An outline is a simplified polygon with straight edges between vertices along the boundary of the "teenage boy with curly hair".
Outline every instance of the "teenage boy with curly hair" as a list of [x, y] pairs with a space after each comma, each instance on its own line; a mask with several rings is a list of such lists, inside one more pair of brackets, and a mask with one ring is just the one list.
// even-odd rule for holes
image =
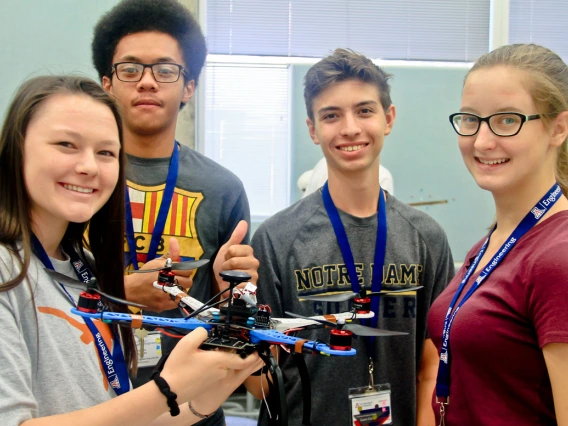
[[[188, 10], [175, 0], [124, 0], [103, 16], [96, 25], [92, 45], [92, 58], [105, 90], [114, 96], [121, 108], [124, 130], [124, 146], [129, 162], [126, 170], [128, 191], [127, 208], [127, 234], [125, 239], [126, 263], [130, 268], [151, 269], [164, 266], [164, 257], [171, 257], [175, 260], [210, 259], [209, 265], [199, 268], [194, 275], [177, 271], [179, 283], [195, 298], [205, 302], [218, 291], [227, 287], [218, 274], [222, 270], [237, 269], [250, 273], [256, 283], [258, 264], [249, 245], [240, 244], [248, 242], [249, 205], [242, 183], [233, 173], [197, 152], [175, 141], [175, 130], [179, 111], [193, 96], [206, 56], [205, 38], [197, 22]], [[129, 274], [125, 279], [126, 295], [129, 300], [146, 305], [152, 311], [179, 317], [176, 303], [166, 294], [152, 287], [158, 273]], [[203, 424], [209, 425], [225, 424], [220, 410]], [[142, 368], [137, 383], [147, 381], [151, 368]], [[170, 351], [175, 343], [163, 336], [163, 352]]]

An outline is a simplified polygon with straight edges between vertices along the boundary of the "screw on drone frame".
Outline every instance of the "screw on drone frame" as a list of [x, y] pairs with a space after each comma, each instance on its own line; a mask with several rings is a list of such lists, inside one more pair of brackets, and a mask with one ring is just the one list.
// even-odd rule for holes
[[228, 341], [231, 317], [232, 298], [233, 290], [237, 285], [241, 283], [250, 281], [252, 277], [248, 274], [241, 271], [231, 270], [227, 271], [220, 272], [220, 276], [222, 277], [224, 281], [228, 282], [230, 287], [230, 292], [228, 300], [227, 313], [225, 319], [225, 326], [222, 332], [222, 339]]

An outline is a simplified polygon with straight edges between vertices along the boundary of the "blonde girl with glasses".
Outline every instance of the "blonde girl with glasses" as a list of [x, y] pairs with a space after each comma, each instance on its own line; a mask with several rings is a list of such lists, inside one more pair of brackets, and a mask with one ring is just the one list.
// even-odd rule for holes
[[559, 56], [544, 47], [530, 44], [503, 46], [481, 57], [467, 74], [463, 88], [460, 112], [450, 117], [465, 165], [480, 188], [491, 192], [495, 202], [496, 224], [467, 254], [464, 264], [448, 287], [433, 304], [428, 319], [428, 330], [440, 354], [439, 370], [433, 406], [440, 424], [466, 426], [568, 425], [568, 198], [567, 138], [568, 134], [568, 68]]

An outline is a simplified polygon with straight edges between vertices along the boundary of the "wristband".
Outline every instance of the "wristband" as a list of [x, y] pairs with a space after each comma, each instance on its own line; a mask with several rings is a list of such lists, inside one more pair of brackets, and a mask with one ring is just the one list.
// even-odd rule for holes
[[188, 400], [188, 405], [190, 410], [192, 414], [201, 419], [205, 419], [209, 418], [214, 415], [217, 410], [216, 410], [211, 413], [207, 415], [204, 415], [196, 411], [193, 407], [190, 400], [189, 402]]
[[156, 371], [151, 375], [151, 379], [153, 379], [160, 391], [167, 399], [167, 404], [170, 409], [171, 416], [176, 416], [180, 414], [180, 410], [176, 400], [177, 398], [177, 393], [172, 392], [168, 384], [164, 378], [160, 376], [160, 371]]

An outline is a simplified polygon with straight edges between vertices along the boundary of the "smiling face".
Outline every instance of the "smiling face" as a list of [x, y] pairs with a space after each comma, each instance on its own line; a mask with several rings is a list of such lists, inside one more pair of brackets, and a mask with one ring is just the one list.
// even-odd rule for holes
[[[459, 147], [466, 166], [480, 187], [490, 191], [494, 194], [513, 193], [520, 190], [550, 185], [554, 182], [554, 166], [557, 148], [562, 141], [554, 135], [554, 122], [548, 127], [542, 119], [525, 122], [517, 135], [509, 137], [500, 137], [491, 132], [487, 123], [483, 123], [475, 136], [458, 136]], [[508, 67], [497, 66], [474, 71], [468, 76], [463, 89], [461, 111], [476, 114], [483, 117], [500, 112], [516, 112], [528, 115], [537, 114], [538, 110], [531, 95], [527, 90], [530, 81], [527, 73]]]
[[[193, 80], [186, 83], [182, 75], [176, 83], [158, 83], [154, 78], [150, 68], [146, 68], [141, 80], [137, 82], [124, 82], [119, 80], [113, 72], [111, 79], [104, 77], [102, 83], [104, 88], [113, 95], [121, 107], [121, 111], [126, 132], [136, 135], [148, 136], [161, 134], [163, 132], [171, 132], [173, 138], [180, 104], [188, 102], [194, 92], [194, 84]], [[157, 32], [140, 32], [124, 36], [117, 45], [112, 62], [135, 62], [149, 64], [164, 62], [178, 64], [186, 68], [178, 42], [168, 34]]]
[[106, 202], [113, 192], [118, 180], [120, 143], [118, 128], [114, 115], [108, 107], [86, 95], [66, 94], [57, 94], [49, 97], [38, 108], [27, 127], [24, 142], [24, 180], [31, 204], [31, 216], [36, 227], [47, 229], [66, 227], [69, 222], [83, 223], [89, 220]]
[[321, 92], [313, 101], [312, 107], [315, 120], [306, 119], [312, 140], [321, 147], [330, 171], [342, 174], [349, 173], [357, 173], [378, 169], [379, 156], [384, 142], [384, 137], [390, 133], [395, 120], [395, 109], [392, 104], [385, 113], [381, 105], [378, 88], [372, 84], [357, 80], [346, 80], [332, 85]]

